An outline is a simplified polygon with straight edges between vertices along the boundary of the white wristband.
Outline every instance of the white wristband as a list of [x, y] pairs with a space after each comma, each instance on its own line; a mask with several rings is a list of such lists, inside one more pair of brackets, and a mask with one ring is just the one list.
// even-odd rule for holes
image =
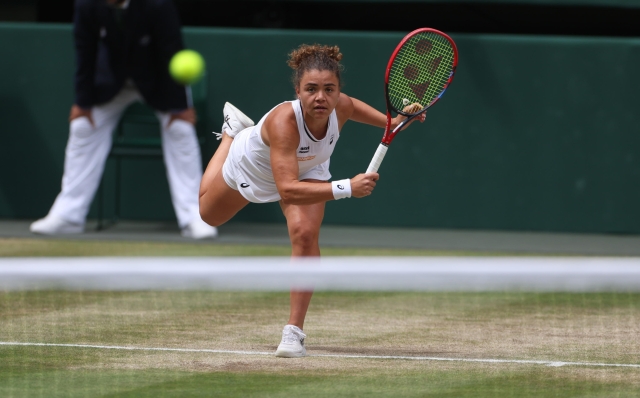
[[344, 198], [348, 198], [351, 197], [351, 186], [350, 179], [345, 179], [331, 182], [333, 195], [336, 200]]

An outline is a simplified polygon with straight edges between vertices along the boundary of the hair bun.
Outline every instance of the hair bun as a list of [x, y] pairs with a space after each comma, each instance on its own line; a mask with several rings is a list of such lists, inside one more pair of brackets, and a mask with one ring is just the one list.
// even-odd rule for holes
[[326, 57], [338, 62], [342, 61], [343, 56], [338, 46], [331, 46], [316, 44], [311, 45], [303, 44], [296, 49], [292, 51], [289, 55], [288, 65], [293, 69], [298, 69], [308, 58]]
[[304, 72], [304, 71], [316, 69], [319, 70], [329, 70], [335, 73], [341, 83], [340, 73], [344, 67], [339, 63], [344, 58], [338, 46], [332, 46], [316, 44], [310, 45], [304, 43], [290, 53], [287, 63], [294, 71], [292, 79], [295, 88], [297, 87]]

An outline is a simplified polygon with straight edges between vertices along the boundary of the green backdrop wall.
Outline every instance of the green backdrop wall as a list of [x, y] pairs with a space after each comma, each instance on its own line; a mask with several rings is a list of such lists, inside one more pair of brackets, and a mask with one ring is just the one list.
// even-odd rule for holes
[[[640, 115], [636, 93], [639, 87], [640, 39], [538, 37], [485, 35], [454, 35], [460, 51], [460, 64], [454, 82], [441, 101], [429, 111], [426, 124], [413, 126], [394, 141], [381, 167], [381, 179], [372, 197], [327, 203], [326, 224], [587, 232], [640, 233]], [[73, 55], [71, 28], [67, 25], [4, 24], [0, 24], [0, 48], [2, 52], [0, 91], [0, 217], [33, 219], [45, 215], [59, 190], [68, 129], [67, 114], [72, 101]], [[301, 43], [316, 42], [339, 45], [344, 53], [346, 93], [384, 110], [382, 79], [388, 57], [403, 34], [185, 28], [185, 43], [203, 54], [207, 62], [208, 103], [199, 126], [209, 138], [202, 148], [206, 163], [218, 144], [208, 132], [220, 129], [224, 101], [231, 102], [257, 120], [277, 103], [293, 98], [286, 53]], [[125, 161], [122, 188], [122, 216], [131, 219], [175, 220], [161, 159]], [[382, 129], [350, 123], [345, 126], [330, 167], [335, 178], [351, 177], [365, 170], [381, 138]], [[278, 204], [250, 205], [237, 216], [237, 221], [278, 222], [283, 220]], [[107, 207], [112, 205], [113, 165], [108, 163], [105, 179]], [[94, 205], [90, 217], [97, 213]]]

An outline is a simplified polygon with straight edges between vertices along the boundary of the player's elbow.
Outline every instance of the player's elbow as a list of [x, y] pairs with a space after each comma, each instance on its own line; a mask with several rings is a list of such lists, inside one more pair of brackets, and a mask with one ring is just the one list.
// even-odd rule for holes
[[277, 183], [276, 185], [282, 202], [285, 204], [295, 204], [296, 200], [298, 196], [295, 183]]
[[296, 204], [296, 197], [295, 193], [290, 190], [280, 190], [279, 193], [283, 204], [287, 204], [290, 205], [292, 204]]

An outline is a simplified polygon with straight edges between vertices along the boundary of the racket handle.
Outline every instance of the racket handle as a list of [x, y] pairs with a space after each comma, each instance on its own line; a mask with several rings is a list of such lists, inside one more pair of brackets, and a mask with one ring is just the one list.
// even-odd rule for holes
[[376, 151], [366, 172], [368, 173], [373, 172], [377, 172], [383, 159], [384, 159], [386, 153], [388, 149], [388, 146], [381, 143], [378, 147]]

